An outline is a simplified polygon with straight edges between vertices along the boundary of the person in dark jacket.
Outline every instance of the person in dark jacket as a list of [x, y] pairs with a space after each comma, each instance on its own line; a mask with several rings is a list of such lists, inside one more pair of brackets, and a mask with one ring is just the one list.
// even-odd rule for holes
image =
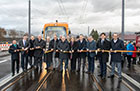
[[96, 44], [91, 35], [90, 37], [89, 35], [87, 44], [88, 56], [88, 73], [89, 73], [93, 74], [94, 72], [94, 66], [95, 68], [94, 63], [94, 58], [96, 54], [95, 53], [95, 52], [90, 51], [92, 50], [96, 50]]
[[[127, 57], [127, 53], [125, 52], [123, 52], [122, 55], [122, 64], [121, 64], [123, 69], [124, 66], [124, 62], [125, 63]], [[127, 42], [124, 42], [124, 50], [126, 50]]]
[[34, 53], [35, 59], [35, 63], [36, 69], [38, 69], [38, 65], [40, 62], [40, 70], [42, 70], [42, 62], [43, 50], [44, 46], [45, 48], [45, 44], [44, 40], [42, 40], [41, 34], [40, 36], [39, 34], [37, 39], [35, 39], [34, 46], [35, 49]]
[[9, 49], [9, 53], [11, 54], [11, 63], [12, 67], [11, 65], [12, 69], [12, 76], [16, 75], [15, 74], [15, 62], [16, 64], [16, 70], [18, 74], [19, 72], [19, 48], [16, 42], [16, 40], [13, 40], [12, 44]]
[[[45, 53], [45, 61], [47, 65], [46, 70], [49, 70], [50, 65], [51, 67], [52, 57], [52, 52], [47, 52], [49, 53]], [[50, 38], [51, 37], [47, 36], [46, 41], [45, 45], [46, 43], [45, 47], [45, 50], [43, 51], [49, 51], [54, 49], [51, 49], [50, 42]]]
[[122, 78], [121, 73], [122, 70], [121, 69], [122, 66], [121, 65], [122, 61], [121, 63], [122, 59], [122, 53], [121, 52], [117, 52], [114, 50], [124, 50], [125, 49], [124, 44], [124, 42], [118, 38], [118, 34], [116, 33], [113, 34], [113, 39], [111, 41], [111, 50], [115, 51], [113, 52], [111, 52], [111, 67], [112, 65], [111, 75], [107, 77], [112, 78], [114, 77], [115, 67], [117, 65], [119, 80], [121, 81]]
[[54, 38], [50, 41], [50, 45], [51, 49], [53, 49], [52, 57], [53, 69], [54, 70], [58, 68], [59, 64], [59, 59], [58, 61], [59, 55], [59, 53], [57, 47], [59, 41], [56, 34], [55, 36], [54, 34]]
[[81, 34], [79, 37], [78, 46], [79, 44], [78, 50], [79, 54], [78, 63], [78, 72], [80, 72], [81, 62], [82, 59], [83, 61], [83, 66], [82, 69], [83, 67], [82, 71], [84, 72], [86, 59], [86, 53], [82, 51], [85, 50], [86, 50], [86, 40], [85, 40], [83, 35]]
[[29, 63], [32, 69], [32, 66], [33, 68], [35, 61], [33, 64], [34, 52], [34, 43], [35, 39], [34, 36], [31, 36], [31, 39], [29, 41], [30, 45], [29, 52]]
[[71, 71], [75, 71], [76, 69], [76, 60], [78, 56], [77, 54], [79, 53], [77, 53], [78, 47], [78, 43], [73, 36], [72, 38], [71, 36], [70, 47], [70, 52], [72, 53], [70, 53], [71, 67]]
[[28, 38], [27, 35], [24, 35], [23, 38], [23, 40], [19, 41], [19, 48], [22, 49], [21, 54], [21, 66], [23, 71], [26, 71], [28, 67], [28, 50], [30, 47], [29, 41], [26, 39]]
[[100, 67], [100, 71], [101, 73], [97, 76], [101, 76], [102, 79], [105, 79], [106, 77], [107, 63], [106, 65], [107, 61], [108, 63], [109, 53], [103, 51], [106, 50], [110, 50], [110, 43], [106, 38], [106, 34], [105, 33], [101, 33], [100, 36], [100, 38], [97, 43], [97, 50], [98, 50], [102, 51], [97, 53], [98, 60], [99, 58]]
[[60, 52], [59, 56], [60, 60], [60, 70], [62, 73], [63, 67], [63, 60], [65, 63], [65, 71], [68, 66], [68, 61], [67, 63], [68, 59], [68, 53], [65, 52], [69, 51], [69, 44], [65, 38], [65, 36], [62, 36], [61, 42], [60, 40], [57, 46], [57, 47]]
[[[140, 64], [140, 52], [138, 53], [137, 52], [138, 58], [139, 59], [137, 63]], [[137, 48], [138, 51], [140, 51], [140, 49], [140, 48]]]

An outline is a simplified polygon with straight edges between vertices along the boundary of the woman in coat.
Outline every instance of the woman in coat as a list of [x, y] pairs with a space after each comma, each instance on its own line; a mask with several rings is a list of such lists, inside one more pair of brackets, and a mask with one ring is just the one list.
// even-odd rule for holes
[[[137, 57], [136, 52], [133, 52], [132, 57], [133, 59], [132, 64], [136, 64], [136, 55]], [[133, 43], [134, 49], [134, 51], [137, 51], [136, 45], [137, 44]]]
[[78, 56], [77, 53], [78, 47], [78, 43], [76, 42], [74, 37], [71, 37], [70, 46], [70, 52], [72, 53], [70, 53], [71, 67], [71, 71], [75, 71], [76, 69], [76, 60]]

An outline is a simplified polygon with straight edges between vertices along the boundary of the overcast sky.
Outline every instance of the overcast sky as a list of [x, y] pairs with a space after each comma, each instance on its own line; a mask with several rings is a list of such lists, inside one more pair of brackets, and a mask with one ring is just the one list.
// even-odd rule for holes
[[[87, 34], [88, 27], [89, 25], [91, 30], [93, 28], [101, 32], [106, 32], [110, 31], [115, 32], [120, 32], [121, 30], [121, 1], [123, 0], [31, 0], [32, 17], [31, 21], [32, 32], [41, 32], [45, 23], [54, 22], [57, 20], [60, 22], [67, 22], [69, 25], [69, 27], [74, 34]], [[28, 17], [27, 18], [28, 12], [28, 0], [0, 0], [0, 27], [2, 27], [8, 29], [14, 28], [20, 30], [27, 32]], [[126, 7], [125, 14], [125, 31], [136, 32], [140, 31], [140, 0], [125, 0]]]

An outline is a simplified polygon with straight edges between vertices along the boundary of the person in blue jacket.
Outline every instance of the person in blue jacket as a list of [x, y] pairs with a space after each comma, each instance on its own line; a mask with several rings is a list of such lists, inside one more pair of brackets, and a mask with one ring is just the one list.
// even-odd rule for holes
[[87, 44], [88, 56], [88, 73], [93, 74], [94, 72], [94, 66], [95, 68], [94, 63], [94, 58], [96, 54], [95, 53], [95, 52], [90, 51], [92, 50], [96, 50], [96, 44], [92, 36], [90, 36], [89, 35]]
[[[131, 66], [131, 61], [133, 52], [127, 52], [127, 56], [128, 64], [128, 68], [132, 67]], [[133, 51], [134, 50], [134, 46], [131, 44], [131, 40], [126, 47], [127, 50], [129, 51]]]

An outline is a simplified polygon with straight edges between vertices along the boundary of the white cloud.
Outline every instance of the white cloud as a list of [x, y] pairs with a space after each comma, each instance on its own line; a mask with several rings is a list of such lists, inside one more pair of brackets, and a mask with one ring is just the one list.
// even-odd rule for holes
[[[81, 34], [79, 33], [87, 34], [88, 26], [90, 26], [90, 29], [93, 28], [97, 29], [100, 32], [114, 31], [116, 32], [121, 31], [121, 0], [74, 0], [31, 0], [32, 2], [31, 7], [32, 5], [31, 11], [32, 9], [32, 32], [41, 32], [43, 27], [45, 23], [54, 22], [58, 19], [61, 22], [68, 22], [72, 33]], [[0, 27], [9, 28], [15, 28], [19, 30], [27, 31], [28, 27], [27, 25], [28, 23], [28, 0], [1, 0], [0, 3]], [[125, 0], [126, 8], [125, 27], [126, 31], [140, 31], [140, 7], [139, 9], [140, 4], [140, 0]], [[62, 14], [64, 13], [64, 9], [60, 9], [64, 7], [67, 14]], [[61, 1], [64, 3], [62, 5]]]

